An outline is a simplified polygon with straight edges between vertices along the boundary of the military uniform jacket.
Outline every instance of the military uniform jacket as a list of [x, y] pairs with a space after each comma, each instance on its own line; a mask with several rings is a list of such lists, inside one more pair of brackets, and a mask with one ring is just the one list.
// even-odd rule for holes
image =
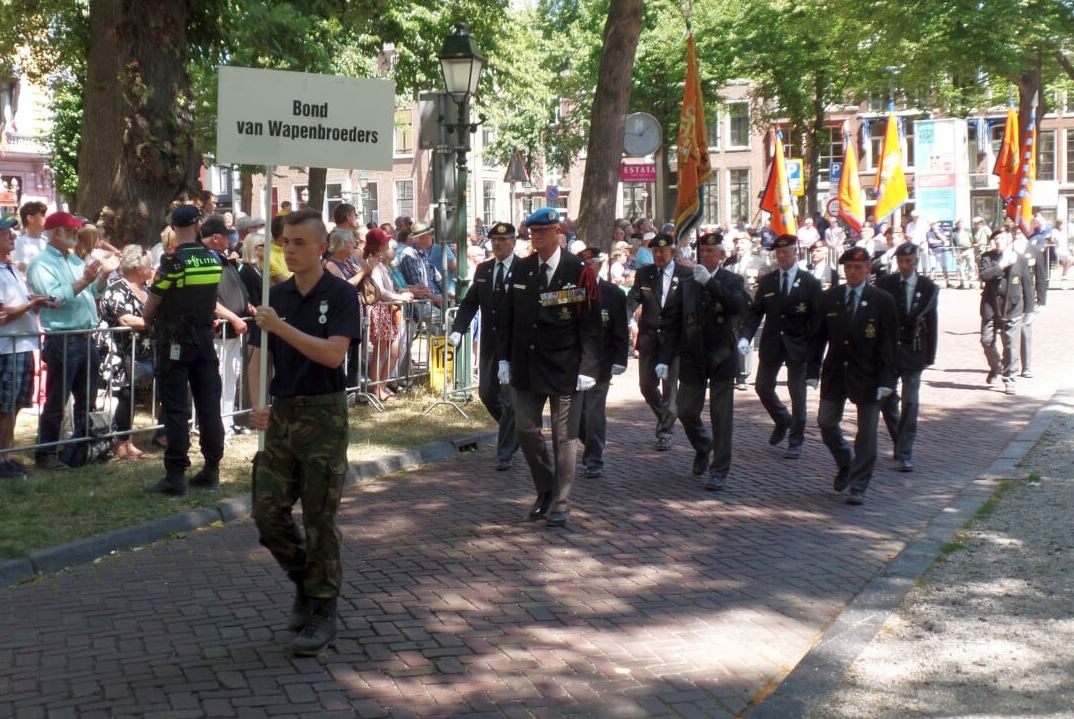
[[749, 307], [750, 301], [743, 278], [725, 269], [719, 269], [704, 287], [691, 278], [684, 286], [683, 307], [683, 324], [681, 333], [679, 378], [684, 382], [698, 384], [708, 379], [719, 380], [733, 379], [738, 371], [737, 348], [739, 322]]
[[654, 358], [656, 362], [670, 365], [678, 349], [682, 324], [683, 301], [683, 287], [693, 281], [693, 272], [676, 261], [667, 297], [662, 308], [660, 302], [662, 287], [662, 271], [654, 264], [647, 265], [637, 270], [634, 283], [628, 295], [628, 313], [632, 315], [637, 306], [642, 306], [637, 343], [638, 351]]
[[627, 366], [629, 349], [629, 337], [626, 296], [617, 286], [601, 278], [599, 282], [600, 301], [599, 306], [601, 327], [600, 372], [593, 378], [600, 382], [607, 382], [611, 380], [611, 365]]
[[771, 270], [761, 257], [751, 253], [743, 258], [733, 257], [727, 260], [724, 267], [743, 278], [747, 290], [751, 297], [755, 294], [761, 277]]
[[578, 374], [596, 379], [600, 371], [601, 324], [598, 299], [590, 297], [582, 287], [583, 260], [561, 249], [559, 263], [546, 289], [540, 290], [539, 268], [542, 263], [537, 253], [515, 261], [498, 338], [498, 358], [511, 362], [511, 387], [549, 395], [566, 396], [576, 392]]
[[[876, 390], [880, 387], [894, 388], [897, 369], [896, 350], [898, 325], [894, 298], [886, 292], [867, 285], [863, 286], [858, 308], [852, 319], [845, 306], [846, 285], [837, 285], [824, 292], [821, 297], [818, 324], [812, 340], [812, 358], [807, 370], [807, 379], [821, 377], [821, 400], [839, 400], [845, 396], [856, 404], [876, 400]], [[821, 355], [825, 358], [821, 367]]]
[[1032, 243], [1027, 243], [1026, 251], [1024, 255], [1032, 281], [1034, 308], [1045, 305], [1047, 296], [1048, 282], [1048, 270], [1047, 263], [1039, 246]]
[[1013, 264], [1005, 268], [999, 267], [1003, 252], [991, 250], [981, 256], [979, 276], [982, 283], [981, 315], [985, 320], [997, 317], [1008, 319], [1019, 317], [1024, 313], [1034, 311], [1036, 295], [1030, 269], [1025, 257], [1016, 254], [1017, 258]]
[[901, 274], [893, 273], [878, 280], [877, 287], [891, 294], [895, 300], [898, 322], [897, 367], [899, 372], [921, 371], [935, 362], [938, 339], [938, 317], [937, 308], [939, 289], [933, 281], [918, 274], [910, 305], [906, 306], [904, 290], [901, 286]]
[[498, 332], [502, 319], [511, 282], [512, 271], [517, 267], [518, 257], [513, 260], [510, 270], [504, 274], [503, 289], [495, 288], [495, 276], [497, 260], [493, 259], [482, 262], [476, 267], [473, 280], [459, 305], [457, 314], [451, 328], [452, 332], [466, 333], [477, 311], [481, 310], [481, 333], [480, 354], [483, 359], [497, 354], [497, 342]]
[[760, 342], [760, 360], [767, 364], [780, 362], [784, 359], [795, 362], [806, 362], [809, 357], [811, 339], [817, 322], [821, 289], [821, 282], [800, 267], [796, 272], [788, 294], [784, 296], [780, 287], [781, 273], [777, 268], [761, 277], [756, 295], [743, 324], [743, 337], [752, 340], [762, 320], [764, 324]]

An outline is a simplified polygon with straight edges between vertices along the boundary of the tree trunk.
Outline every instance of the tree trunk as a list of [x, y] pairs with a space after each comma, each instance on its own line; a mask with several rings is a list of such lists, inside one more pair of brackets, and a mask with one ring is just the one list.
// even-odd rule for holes
[[249, 166], [243, 165], [240, 171], [240, 188], [239, 209], [248, 216], [253, 216], [253, 171]]
[[579, 238], [588, 245], [610, 249], [620, 164], [622, 159], [625, 115], [629, 105], [632, 74], [641, 27], [642, 13], [642, 0], [611, 0], [605, 27], [599, 74], [592, 107], [587, 155], [577, 229]]
[[323, 211], [324, 207], [327, 168], [320, 168], [310, 167], [308, 170], [308, 197], [307, 206], [318, 211]]
[[163, 4], [126, 0], [90, 0], [90, 25], [83, 137], [79, 153], [79, 187], [76, 204], [80, 212], [92, 216], [108, 205], [116, 215], [111, 240], [119, 246], [136, 242], [148, 247], [157, 241], [170, 203], [184, 192], [197, 189], [191, 185], [191, 115], [188, 104], [189, 79], [186, 72], [189, 0], [176, 0]]
[[813, 104], [814, 116], [808, 127], [806, 150], [808, 154], [805, 163], [808, 173], [808, 181], [806, 185], [807, 212], [810, 217], [815, 216], [818, 212], [817, 190], [819, 182], [819, 166], [820, 148], [819, 143], [826, 116], [824, 99], [825, 93], [825, 79], [823, 70], [817, 70], [815, 75]]
[[1019, 89], [1019, 138], [1024, 141], [1026, 129], [1028, 125], [1034, 99], [1037, 99], [1036, 115], [1038, 127], [1047, 110], [1047, 98], [1043, 88], [1042, 73], [1042, 60], [1039, 55], [1029, 62], [1029, 70], [1015, 81]]

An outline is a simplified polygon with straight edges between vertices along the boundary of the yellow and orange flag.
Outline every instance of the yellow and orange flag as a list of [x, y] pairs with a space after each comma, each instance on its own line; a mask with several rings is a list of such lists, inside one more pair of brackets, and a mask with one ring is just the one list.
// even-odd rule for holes
[[694, 38], [691, 31], [687, 38], [687, 65], [683, 100], [677, 142], [677, 160], [678, 184], [675, 214], [676, 237], [680, 240], [688, 235], [701, 219], [705, 184], [711, 176], [712, 172], [708, 148], [706, 122]]
[[772, 134], [773, 158], [759, 208], [771, 214], [772, 230], [777, 234], [797, 234], [797, 228], [793, 204], [789, 187], [787, 167], [780, 133], [773, 129]]
[[844, 220], [853, 230], [860, 232], [865, 222], [865, 203], [858, 172], [857, 157], [852, 137], [847, 137], [842, 169], [838, 187], [838, 216]]
[[878, 224], [908, 200], [908, 193], [901, 147], [896, 118], [893, 112], [893, 107], [889, 107], [887, 124], [877, 169], [876, 180], [877, 201], [874, 211], [874, 222]]
[[1022, 144], [1022, 158], [1017, 177], [1017, 184], [1018, 188], [1015, 200], [1007, 205], [1007, 216], [1016, 221], [1025, 235], [1029, 236], [1033, 211], [1033, 195], [1036, 171], [1036, 154], [1035, 147], [1037, 134], [1036, 123], [1036, 100], [1035, 98], [1024, 140]]
[[1006, 118], [1002, 142], [992, 171], [999, 179], [999, 196], [1006, 204], [1010, 204], [1018, 194], [1018, 178], [1021, 154], [1019, 148], [1017, 110], [1013, 107], [1009, 107]]

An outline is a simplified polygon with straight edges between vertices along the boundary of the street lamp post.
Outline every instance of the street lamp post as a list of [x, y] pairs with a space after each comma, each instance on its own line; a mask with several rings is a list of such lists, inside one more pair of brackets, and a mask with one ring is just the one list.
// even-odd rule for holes
[[[456, 187], [455, 234], [457, 263], [456, 299], [460, 300], [468, 289], [467, 224], [466, 206], [468, 179], [467, 154], [470, 149], [470, 134], [477, 129], [470, 122], [470, 100], [476, 93], [485, 58], [478, 50], [465, 25], [458, 22], [455, 33], [445, 38], [439, 57], [446, 89], [457, 107], [457, 123], [448, 126], [448, 132], [455, 132], [456, 170]], [[456, 366], [456, 379], [461, 375], [467, 387], [472, 375], [470, 342], [464, 342], [461, 347], [462, 353], [461, 368]]]

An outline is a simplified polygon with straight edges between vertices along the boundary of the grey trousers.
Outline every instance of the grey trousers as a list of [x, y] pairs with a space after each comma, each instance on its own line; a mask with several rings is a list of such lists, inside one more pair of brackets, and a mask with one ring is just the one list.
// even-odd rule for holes
[[669, 374], [667, 380], [659, 380], [655, 373], [656, 360], [647, 353], [639, 353], [639, 386], [643, 397], [655, 415], [657, 422], [655, 434], [659, 438], [672, 435], [677, 412], [677, 384], [679, 361], [677, 357], [669, 366]]
[[[513, 389], [517, 431], [521, 449], [531, 471], [537, 493], [551, 492], [553, 497], [552, 512], [566, 512], [569, 508], [569, 499], [575, 472], [577, 439], [582, 408], [581, 393], [576, 392], [565, 396], [547, 395], [527, 390]], [[542, 430], [542, 417], [546, 401], [550, 405], [553, 454], [550, 458]]]
[[856, 405], [858, 415], [857, 428], [853, 450], [844, 438], [841, 425], [845, 404], [847, 400], [820, 400], [817, 422], [821, 432], [822, 440], [831, 453], [838, 467], [846, 471], [850, 489], [864, 492], [870, 482], [876, 461], [877, 449], [877, 434], [881, 404], [877, 401], [864, 402]]
[[[710, 476], [725, 478], [730, 470], [732, 452], [733, 400], [735, 379], [712, 380], [698, 384], [680, 383], [678, 397], [678, 415], [686, 435], [697, 454], [713, 452], [709, 470]], [[710, 417], [712, 433], [705, 427], [701, 417], [707, 388], [710, 393]]]
[[759, 363], [755, 385], [756, 393], [764, 407], [776, 425], [784, 425], [789, 427], [789, 446], [800, 446], [804, 440], [804, 432], [806, 423], [807, 395], [805, 380], [805, 362], [793, 362], [788, 360], [786, 364], [788, 372], [788, 387], [791, 403], [791, 412], [789, 412], [776, 393], [777, 376], [782, 363]]
[[894, 392], [881, 401], [881, 410], [885, 424], [895, 446], [895, 457], [899, 460], [912, 460], [913, 446], [917, 433], [919, 409], [919, 397], [922, 372], [918, 371], [903, 372], [899, 377], [902, 392], [901, 397], [898, 391]]
[[497, 459], [502, 462], [509, 462], [519, 447], [513, 403], [513, 389], [508, 385], [501, 385], [497, 375], [498, 362], [494, 353], [480, 356], [479, 373], [479, 397], [491, 416], [498, 421]]
[[[1020, 314], [1008, 319], [997, 316], [989, 319], [982, 319], [981, 342], [990, 370], [1002, 376], [1005, 382], [1014, 382], [1019, 371], [1022, 351], [1022, 334], [1023, 318]], [[997, 350], [997, 340], [1002, 348]]]
[[583, 466], [588, 469], [602, 469], [604, 464], [603, 459], [603, 452], [606, 445], [606, 432], [607, 428], [606, 411], [606, 405], [610, 382], [599, 382], [592, 388], [582, 393], [582, 410], [579, 433], [579, 437], [583, 444]]
[[1024, 315], [1020, 327], [1021, 331], [1020, 338], [1020, 349], [1021, 371], [1027, 371], [1031, 369], [1032, 351], [1032, 328], [1034, 313], [1029, 313]]

